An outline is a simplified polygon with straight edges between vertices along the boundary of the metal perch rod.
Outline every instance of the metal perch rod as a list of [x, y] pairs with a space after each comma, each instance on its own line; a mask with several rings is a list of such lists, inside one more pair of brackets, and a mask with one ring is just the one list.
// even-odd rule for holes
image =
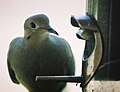
[[82, 79], [82, 77], [80, 76], [36, 76], [36, 81], [40, 81], [40, 80], [44, 81], [42, 80], [47, 81], [56, 81], [69, 82], [74, 82], [81, 83]]

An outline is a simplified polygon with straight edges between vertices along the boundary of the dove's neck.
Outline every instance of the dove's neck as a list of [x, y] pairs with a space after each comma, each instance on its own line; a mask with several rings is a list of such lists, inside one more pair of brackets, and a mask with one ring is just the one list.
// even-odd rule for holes
[[37, 33], [38, 32], [34, 33], [33, 33], [29, 39], [26, 38], [25, 40], [27, 41], [25, 41], [28, 45], [32, 44], [30, 45], [39, 45], [43, 42], [45, 42], [48, 38], [49, 32]]

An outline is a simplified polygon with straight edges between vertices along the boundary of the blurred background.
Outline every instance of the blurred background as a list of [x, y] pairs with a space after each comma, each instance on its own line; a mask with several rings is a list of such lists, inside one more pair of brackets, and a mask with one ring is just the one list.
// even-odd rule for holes
[[[70, 44], [76, 61], [76, 75], [81, 75], [81, 68], [82, 56], [84, 49], [85, 42], [81, 40], [77, 39], [76, 35], [75, 35], [78, 29], [79, 28], [75, 28], [71, 25], [70, 20], [71, 15], [80, 15], [80, 14], [84, 15], [85, 13], [85, 1], [87, 0], [50, 0], [52, 1], [46, 0], [0, 0], [0, 12], [1, 10], [0, 19], [0, 61], [0, 92], [9, 92], [7, 91], [14, 92], [27, 92], [27, 90], [21, 85], [17, 85], [13, 83], [12, 82], [10, 79], [7, 68], [7, 53], [9, 46], [9, 44], [13, 38], [20, 36], [23, 36], [24, 32], [23, 26], [25, 19], [32, 15], [40, 13], [43, 13], [49, 16], [51, 26], [58, 32], [60, 36], [66, 39]], [[76, 86], [76, 83], [68, 83], [66, 90], [69, 92], [80, 92], [80, 88], [78, 84], [78, 86]]]

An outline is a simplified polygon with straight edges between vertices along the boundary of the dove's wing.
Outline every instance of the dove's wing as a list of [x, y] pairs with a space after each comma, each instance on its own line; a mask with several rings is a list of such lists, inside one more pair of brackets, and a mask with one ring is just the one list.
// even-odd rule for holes
[[70, 46], [68, 42], [64, 39], [57, 36], [53, 34], [50, 34], [49, 37], [54, 44], [55, 44], [57, 49], [59, 53], [58, 52], [59, 56], [58, 58], [57, 56], [58, 60], [64, 60], [60, 62], [66, 62], [66, 66], [65, 64], [67, 71], [67, 75], [74, 75], [75, 73], [75, 63], [73, 54]]
[[8, 53], [7, 60], [8, 71], [11, 79], [14, 83], [19, 84], [19, 82], [16, 77], [16, 75], [14, 71], [11, 66], [11, 59], [10, 59], [12, 54], [12, 50], [15, 49], [14, 46], [16, 47], [16, 42], [18, 46], [19, 44], [19, 40], [22, 38], [17, 38], [13, 40], [10, 44]]
[[9, 60], [7, 60], [8, 69], [9, 73], [11, 79], [14, 83], [19, 84], [19, 82], [16, 78], [14, 71], [13, 71], [9, 62]]

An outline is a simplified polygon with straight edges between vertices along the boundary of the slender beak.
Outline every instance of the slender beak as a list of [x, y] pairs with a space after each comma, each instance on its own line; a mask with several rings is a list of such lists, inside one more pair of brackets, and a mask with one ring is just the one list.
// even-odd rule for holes
[[50, 33], [55, 33], [53, 34], [59, 35], [55, 30], [50, 27], [48, 30]]

